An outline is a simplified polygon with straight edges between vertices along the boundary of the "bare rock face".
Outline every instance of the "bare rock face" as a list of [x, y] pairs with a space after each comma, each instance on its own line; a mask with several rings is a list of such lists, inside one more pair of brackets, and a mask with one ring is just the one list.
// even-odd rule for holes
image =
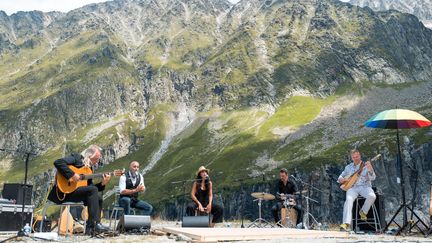
[[431, 2], [428, 0], [412, 0], [414, 1], [398, 0], [350, 0], [349, 3], [363, 7], [368, 7], [375, 11], [397, 10], [398, 11], [415, 15], [421, 20], [426, 27], [432, 28], [432, 11]]
[[[53, 145], [53, 134], [64, 136], [75, 129], [107, 118], [131, 113], [143, 121], [147, 110], [157, 104], [171, 102], [184, 104], [202, 110], [216, 106], [236, 108], [267, 103], [280, 103], [294, 90], [304, 89], [312, 94], [329, 95], [342, 85], [367, 81], [374, 83], [396, 84], [431, 80], [432, 33], [422, 27], [415, 17], [395, 12], [377, 13], [341, 2], [325, 1], [278, 1], [241, 1], [233, 6], [225, 1], [192, 1], [172, 3], [168, 1], [115, 1], [89, 5], [65, 14], [60, 13], [22, 12], [9, 16], [1, 13], [0, 26], [4, 31], [0, 46], [5, 46], [4, 55], [14, 60], [21, 58], [29, 62], [14, 65], [15, 70], [4, 76], [6, 83], [2, 86], [4, 101], [0, 111], [7, 120], [2, 121], [1, 131], [5, 134], [10, 145], [18, 145], [18, 131], [31, 131], [34, 143], [46, 149]], [[23, 98], [6, 96], [18, 90], [28, 94]], [[31, 53], [40, 49], [40, 58]], [[47, 117], [57, 118], [51, 122]]]

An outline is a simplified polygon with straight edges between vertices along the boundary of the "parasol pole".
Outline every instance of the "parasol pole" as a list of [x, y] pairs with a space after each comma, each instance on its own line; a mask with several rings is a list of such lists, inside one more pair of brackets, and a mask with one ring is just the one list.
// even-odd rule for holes
[[400, 173], [400, 177], [397, 182], [401, 184], [402, 202], [403, 206], [404, 204], [403, 211], [403, 225], [406, 225], [407, 221], [407, 210], [405, 206], [406, 204], [405, 189], [403, 171], [402, 158], [401, 153], [400, 146], [399, 129], [395, 129], [397, 130], [397, 145], [398, 153], [397, 157], [399, 168]]

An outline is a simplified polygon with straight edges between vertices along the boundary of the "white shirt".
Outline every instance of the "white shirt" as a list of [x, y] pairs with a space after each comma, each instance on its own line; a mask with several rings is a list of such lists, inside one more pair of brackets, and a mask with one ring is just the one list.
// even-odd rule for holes
[[[119, 187], [120, 193], [124, 190], [126, 189], [126, 176], [124, 175], [122, 175], [119, 180]], [[142, 175], [143, 174], [139, 174], [140, 178], [140, 184], [143, 185], [144, 185], [144, 179]], [[135, 182], [130, 175], [129, 173], [129, 177], [131, 178], [133, 186], [134, 184], [135, 186], [136, 180], [135, 178]], [[127, 172], [130, 173], [130, 171]]]
[[[353, 186], [367, 186], [371, 187], [372, 186], [371, 181], [375, 180], [376, 179], [376, 175], [374, 171], [368, 171], [367, 167], [365, 166], [360, 174], [359, 178]], [[358, 165], [354, 165], [354, 163], [351, 163], [346, 166], [344, 170], [339, 177], [338, 180], [341, 178], [347, 178], [355, 173], [360, 167], [360, 162]]]

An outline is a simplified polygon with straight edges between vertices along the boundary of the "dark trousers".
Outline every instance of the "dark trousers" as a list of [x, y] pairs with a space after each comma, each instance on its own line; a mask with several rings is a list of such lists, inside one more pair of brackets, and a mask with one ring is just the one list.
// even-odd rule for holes
[[141, 210], [143, 215], [151, 215], [153, 209], [152, 205], [144, 201], [129, 197], [124, 196], [119, 198], [119, 204], [124, 210], [124, 214], [129, 215], [131, 210], [129, 209], [134, 208]]
[[63, 202], [83, 202], [88, 208], [88, 213], [89, 217], [88, 220], [88, 224], [91, 226], [95, 224], [100, 222], [100, 218], [102, 207], [102, 199], [99, 195], [97, 186], [92, 185], [88, 186], [78, 187], [75, 191], [65, 196], [64, 200], [60, 201], [64, 193], [58, 192], [60, 199], [56, 196], [56, 189], [55, 185], [53, 189], [50, 193], [48, 199], [53, 202], [57, 204], [61, 204]]
[[[217, 223], [222, 222], [223, 209], [220, 205], [213, 203], [212, 204], [212, 208], [210, 213], [213, 215], [212, 223]], [[195, 216], [195, 210], [197, 210], [198, 206], [194, 203], [196, 202], [192, 202], [188, 204], [186, 210], [186, 215], [189, 216]], [[203, 207], [206, 207], [208, 205], [203, 205]]]
[[[277, 202], [272, 208], [271, 210], [274, 218], [275, 222], [278, 222], [280, 219], [279, 212], [280, 214], [281, 209], [283, 206], [283, 202]], [[298, 225], [302, 220], [302, 212], [301, 207], [300, 205], [296, 205], [293, 207], [297, 212], [297, 219], [296, 224]]]

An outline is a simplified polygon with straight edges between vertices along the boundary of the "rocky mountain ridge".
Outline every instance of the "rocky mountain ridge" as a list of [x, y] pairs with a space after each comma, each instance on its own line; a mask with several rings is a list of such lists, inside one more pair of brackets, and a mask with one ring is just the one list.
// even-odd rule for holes
[[427, 28], [432, 28], [432, 2], [429, 0], [412, 0], [408, 1], [402, 0], [350, 0], [349, 2], [354, 5], [357, 5], [363, 7], [368, 7], [376, 11], [396, 10], [401, 12], [408, 13], [412, 14], [418, 17], [423, 23]]

